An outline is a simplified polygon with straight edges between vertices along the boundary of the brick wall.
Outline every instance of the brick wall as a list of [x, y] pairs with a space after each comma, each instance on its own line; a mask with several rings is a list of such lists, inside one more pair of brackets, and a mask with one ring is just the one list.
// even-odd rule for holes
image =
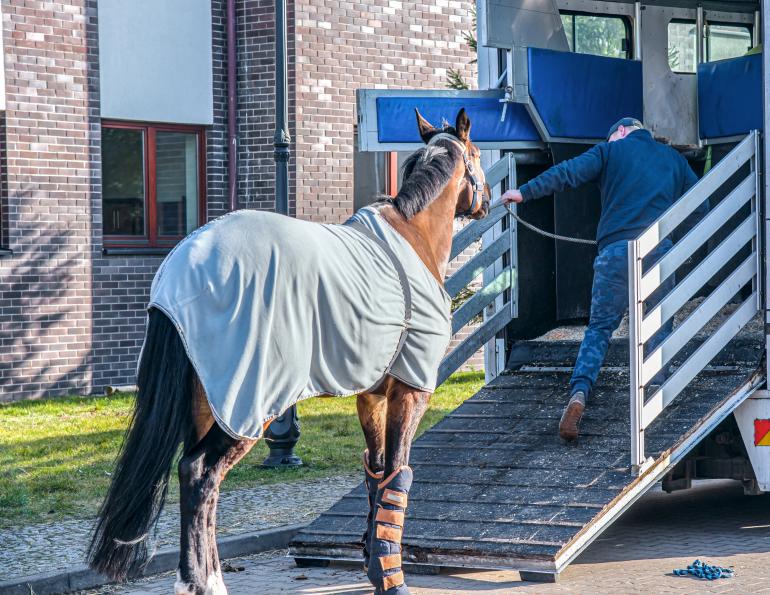
[[[163, 256], [104, 256], [102, 238], [101, 174], [97, 0], [27, 0], [23, 3], [2, 0], [7, 86], [7, 109], [0, 125], [0, 235], [0, 248], [12, 248], [13, 256], [0, 256], [0, 401], [58, 394], [100, 392], [105, 385], [133, 385], [137, 358], [143, 338], [150, 282]], [[353, 127], [356, 122], [354, 88], [362, 86], [443, 88], [446, 67], [456, 66], [474, 81], [461, 33], [470, 27], [469, 6], [456, 2], [412, 4], [383, 0], [367, 5], [325, 1], [311, 2], [289, 2], [289, 111], [293, 158], [290, 164], [290, 207], [301, 218], [338, 222], [351, 214], [353, 202]], [[240, 207], [273, 209], [274, 203], [272, 138], [274, 130], [274, 8], [272, 0], [241, 0], [237, 1], [239, 126], [238, 131], [238, 191]], [[225, 0], [213, 0], [214, 125], [206, 131], [207, 202], [209, 219], [228, 210], [227, 181]]]
[[8, 245], [15, 255], [0, 259], [0, 396], [3, 400], [88, 390], [91, 384], [91, 212], [88, 198], [97, 161], [98, 123], [89, 95], [89, 63], [87, 45], [90, 19], [94, 16], [94, 7], [88, 0], [11, 2], [2, 1], [6, 71], [5, 148], [2, 165], [4, 176], [2, 194], [8, 221]]
[[297, 78], [297, 145], [296, 149], [297, 187], [297, 216], [306, 219], [334, 222], [344, 221], [351, 213], [353, 202], [353, 143], [356, 120], [355, 91], [359, 87], [443, 89], [446, 85], [446, 73], [449, 68], [458, 68], [469, 82], [475, 81], [475, 70], [468, 64], [472, 56], [461, 34], [471, 29], [471, 2], [448, 0], [405, 2], [398, 0], [376, 0], [366, 3], [338, 0], [296, 0]]

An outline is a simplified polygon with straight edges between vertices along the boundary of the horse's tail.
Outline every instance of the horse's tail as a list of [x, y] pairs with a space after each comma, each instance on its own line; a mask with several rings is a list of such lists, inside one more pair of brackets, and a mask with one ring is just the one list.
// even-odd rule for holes
[[192, 427], [192, 391], [193, 369], [177, 331], [169, 319], [158, 310], [152, 309], [138, 373], [138, 390], [134, 413], [116, 464], [109, 491], [101, 507], [88, 551], [88, 561], [91, 568], [121, 581], [139, 570], [148, 557], [148, 536], [157, 521], [165, 500], [171, 467], [179, 446]]

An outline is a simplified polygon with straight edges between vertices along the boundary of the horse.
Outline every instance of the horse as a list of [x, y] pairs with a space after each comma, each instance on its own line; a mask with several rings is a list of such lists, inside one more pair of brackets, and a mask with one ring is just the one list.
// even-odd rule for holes
[[[401, 539], [411, 482], [410, 445], [435, 386], [438, 367], [449, 342], [450, 299], [442, 287], [449, 261], [455, 217], [481, 219], [489, 212], [490, 193], [481, 167], [479, 149], [470, 140], [471, 120], [462, 108], [453, 126], [434, 127], [415, 109], [419, 135], [425, 144], [405, 161], [400, 192], [360, 210], [344, 225], [324, 225], [256, 211], [234, 211], [196, 230], [168, 255], [153, 279], [145, 340], [138, 362], [136, 406], [112, 475], [112, 481], [97, 517], [87, 554], [89, 567], [119, 581], [137, 575], [147, 563], [149, 536], [164, 505], [171, 468], [182, 444], [178, 467], [181, 519], [180, 558], [174, 587], [176, 595], [226, 595], [217, 549], [215, 525], [219, 487], [229, 470], [245, 456], [263, 434], [270, 421], [300, 399], [324, 395], [357, 394], [357, 411], [365, 438], [363, 462], [369, 509], [363, 543], [364, 566], [377, 594], [408, 594], [401, 566]], [[336, 311], [356, 310], [342, 329], [326, 319]], [[318, 354], [330, 344], [338, 360], [333, 374], [328, 353]], [[328, 242], [333, 258], [318, 256]], [[361, 272], [364, 262], [375, 272]], [[253, 265], [243, 264], [247, 251]]]

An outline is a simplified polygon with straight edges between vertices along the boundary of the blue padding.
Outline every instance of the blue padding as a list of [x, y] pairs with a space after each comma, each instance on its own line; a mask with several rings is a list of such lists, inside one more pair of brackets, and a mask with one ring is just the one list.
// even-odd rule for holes
[[605, 138], [610, 127], [619, 119], [627, 116], [643, 119], [643, 105], [642, 64], [638, 61], [599, 57], [590, 55], [533, 48], [528, 48], [529, 94], [550, 136], [577, 139]]
[[763, 129], [762, 96], [762, 53], [698, 65], [698, 95], [699, 129], [700, 137], [704, 139], [725, 137], [746, 134], [755, 129]]
[[408, 143], [421, 142], [416, 125], [415, 108], [419, 109], [423, 117], [435, 126], [440, 126], [444, 120], [454, 126], [457, 114], [461, 108], [465, 108], [471, 120], [471, 137], [474, 142], [537, 141], [541, 140], [524, 106], [520, 104], [509, 104], [504, 122], [500, 121], [503, 105], [495, 98], [412, 97], [382, 96], [376, 99], [377, 109], [378, 141], [382, 143]]

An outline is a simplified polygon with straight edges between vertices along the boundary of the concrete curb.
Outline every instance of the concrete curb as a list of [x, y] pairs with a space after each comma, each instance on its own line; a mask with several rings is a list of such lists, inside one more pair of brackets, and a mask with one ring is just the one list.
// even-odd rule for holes
[[[107, 577], [91, 570], [85, 566], [78, 566], [68, 570], [11, 579], [0, 583], [0, 595], [48, 595], [95, 588], [113, 582]], [[295, 524], [248, 533], [229, 536], [218, 540], [218, 549], [221, 559], [230, 558], [253, 554], [272, 549], [286, 547], [293, 537], [305, 525]], [[174, 570], [177, 566], [179, 558], [179, 548], [165, 548], [157, 552], [143, 572], [145, 576]]]

